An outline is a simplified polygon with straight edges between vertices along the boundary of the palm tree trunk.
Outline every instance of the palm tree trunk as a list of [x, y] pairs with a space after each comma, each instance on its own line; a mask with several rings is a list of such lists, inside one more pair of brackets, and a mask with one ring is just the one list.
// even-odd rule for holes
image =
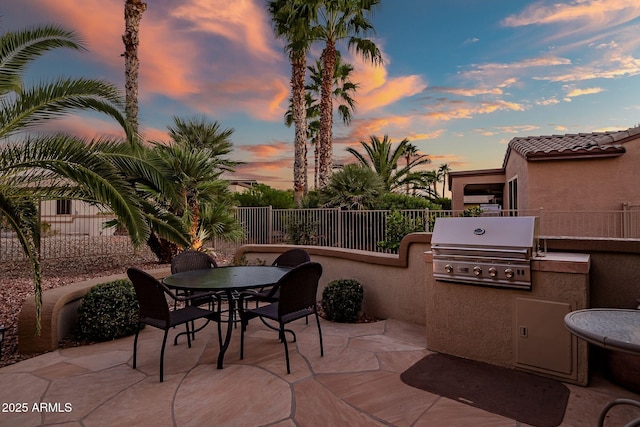
[[318, 176], [319, 162], [318, 145], [318, 141], [316, 137], [314, 145], [314, 190], [318, 190]]
[[332, 169], [332, 130], [333, 108], [332, 100], [333, 94], [333, 77], [336, 60], [336, 54], [335, 41], [328, 39], [322, 54], [323, 68], [322, 72], [321, 101], [320, 109], [321, 113], [320, 122], [320, 134], [318, 150], [319, 156], [319, 184], [320, 188], [324, 188], [328, 184]]
[[306, 62], [306, 55], [304, 51], [300, 53], [296, 52], [292, 53], [292, 100], [295, 131], [294, 146], [294, 166], [293, 170], [294, 188], [294, 201], [297, 207], [301, 206], [302, 200], [307, 188], [306, 153], [307, 126], [306, 113], [305, 84]]
[[138, 85], [139, 63], [138, 55], [139, 37], [139, 26], [143, 12], [147, 9], [147, 4], [143, 3], [139, 0], [126, 0], [124, 12], [125, 18], [125, 34], [121, 37], [125, 46], [125, 51], [123, 55], [125, 59], [125, 93], [126, 98], [125, 110], [127, 119], [134, 133], [137, 134], [138, 130]]

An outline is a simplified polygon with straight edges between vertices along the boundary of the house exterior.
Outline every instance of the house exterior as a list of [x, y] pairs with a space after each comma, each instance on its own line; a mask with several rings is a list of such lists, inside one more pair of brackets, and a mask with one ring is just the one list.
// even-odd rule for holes
[[471, 206], [470, 201], [480, 195], [490, 196], [493, 203], [524, 215], [542, 211], [598, 212], [640, 209], [640, 174], [637, 169], [640, 162], [640, 126], [622, 131], [602, 132], [544, 136], [516, 137], [509, 142], [501, 169], [449, 172], [449, 183], [452, 194], [452, 210], [462, 210]]

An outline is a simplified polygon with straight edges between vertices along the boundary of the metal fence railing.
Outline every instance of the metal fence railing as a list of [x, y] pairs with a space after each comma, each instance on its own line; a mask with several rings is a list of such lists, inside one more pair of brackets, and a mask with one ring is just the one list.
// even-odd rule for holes
[[[244, 238], [236, 242], [229, 242], [219, 239], [208, 242], [218, 251], [233, 251], [243, 244], [299, 244], [325, 246], [379, 252], [390, 252], [378, 244], [386, 239], [386, 230], [391, 211], [380, 210], [364, 211], [343, 211], [339, 209], [273, 209], [269, 207], [240, 207], [235, 209], [235, 215], [245, 232]], [[78, 202], [61, 204], [54, 202], [42, 202], [40, 216], [43, 226], [43, 236], [41, 242], [41, 259], [69, 258], [108, 255], [133, 254], [134, 248], [127, 236], [114, 233], [113, 229], [104, 228], [104, 223], [113, 217], [98, 208]], [[539, 217], [539, 235], [543, 237], [556, 237], [560, 236], [597, 238], [640, 239], [640, 206], [625, 204], [622, 210], [589, 212], [573, 211], [547, 211], [543, 209], [523, 211], [494, 210], [486, 211], [480, 215], [500, 216], [525, 215]], [[463, 215], [463, 211], [401, 210], [402, 217], [414, 222], [419, 220], [423, 231], [432, 231], [436, 218]], [[6, 229], [0, 229], [0, 263], [24, 260], [22, 249], [14, 235]]]
[[[385, 232], [390, 211], [382, 210], [360, 211], [345, 211], [338, 208], [298, 209], [236, 208], [236, 215], [245, 232], [245, 237], [239, 242], [226, 242], [219, 239], [214, 242], [214, 247], [218, 249], [236, 247], [245, 244], [299, 244], [336, 247], [379, 252], [388, 252], [377, 244], [386, 239]], [[424, 225], [421, 231], [428, 231], [429, 210], [401, 210], [401, 214], [407, 219]]]

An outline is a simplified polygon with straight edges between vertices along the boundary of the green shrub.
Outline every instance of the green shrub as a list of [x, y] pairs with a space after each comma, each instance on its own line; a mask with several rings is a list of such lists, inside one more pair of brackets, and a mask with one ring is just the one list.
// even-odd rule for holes
[[398, 210], [392, 210], [386, 219], [385, 236], [385, 240], [377, 243], [380, 248], [394, 252], [398, 252], [397, 251], [403, 238], [408, 234], [415, 232], [421, 232], [425, 231], [425, 226], [422, 218], [414, 218], [414, 219], [406, 217]]
[[476, 206], [474, 207], [470, 207], [464, 210], [459, 216], [462, 217], [480, 217], [483, 212], [483, 211], [480, 207]]
[[76, 334], [78, 338], [90, 341], [106, 341], [133, 334], [138, 326], [139, 312], [139, 307], [132, 283], [127, 278], [111, 282], [100, 284], [89, 290], [78, 309], [78, 322], [76, 328]]
[[363, 286], [358, 281], [351, 279], [343, 279], [330, 282], [327, 287], [323, 290], [321, 305], [327, 319], [333, 321], [347, 323], [355, 323], [361, 310], [364, 294]]

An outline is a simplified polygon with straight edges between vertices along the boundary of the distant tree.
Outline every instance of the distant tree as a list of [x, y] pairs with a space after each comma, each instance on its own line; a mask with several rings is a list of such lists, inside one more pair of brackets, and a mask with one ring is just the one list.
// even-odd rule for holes
[[[307, 127], [307, 136], [311, 144], [314, 148], [314, 189], [318, 189], [318, 142], [320, 127], [320, 103], [322, 80], [322, 62], [317, 60], [314, 65], [308, 66], [310, 83], [306, 87], [306, 118], [308, 122]], [[353, 96], [359, 85], [351, 81], [350, 76], [354, 69], [352, 65], [342, 62], [340, 52], [338, 51], [334, 74], [334, 85], [333, 94], [334, 98], [338, 104], [338, 112], [345, 126], [350, 124], [355, 107], [356, 102]], [[290, 127], [293, 122], [293, 107], [291, 105], [285, 115], [285, 124]]]
[[379, 176], [371, 169], [358, 164], [349, 164], [340, 170], [332, 174], [328, 184], [320, 191], [320, 199], [324, 207], [337, 207], [348, 210], [361, 210], [372, 209], [381, 195], [385, 193], [385, 187], [383, 182]]
[[[406, 162], [407, 167], [409, 167], [412, 158], [417, 155], [418, 152], [417, 147], [412, 144], [408, 143], [404, 151], [404, 155]], [[405, 193], [409, 195], [410, 188], [410, 184], [408, 181], [405, 185]]]
[[276, 209], [288, 209], [296, 207], [292, 190], [279, 190], [264, 184], [258, 184], [241, 193], [237, 193], [233, 196], [239, 206], [248, 207], [265, 207], [270, 206]]
[[408, 164], [403, 167], [399, 167], [399, 160], [403, 157], [409, 143], [409, 139], [403, 139], [394, 149], [392, 142], [386, 134], [381, 141], [377, 136], [371, 136], [369, 143], [362, 141], [360, 143], [365, 151], [365, 155], [352, 148], [348, 148], [347, 151], [356, 157], [359, 163], [374, 170], [382, 179], [387, 191], [394, 191], [407, 185], [412, 185], [423, 186], [424, 174], [414, 170], [416, 167], [430, 163], [430, 158], [426, 155], [414, 156]]
[[442, 191], [442, 197], [446, 196], [445, 195], [447, 181], [448, 175], [451, 170], [449, 165], [445, 163], [441, 165], [438, 169], [438, 173], [440, 176], [443, 184]]
[[382, 195], [377, 202], [374, 209], [386, 210], [397, 209], [397, 210], [418, 209], [422, 209], [437, 210], [442, 209], [440, 205], [432, 201], [420, 196], [413, 196], [400, 193], [389, 192]]

